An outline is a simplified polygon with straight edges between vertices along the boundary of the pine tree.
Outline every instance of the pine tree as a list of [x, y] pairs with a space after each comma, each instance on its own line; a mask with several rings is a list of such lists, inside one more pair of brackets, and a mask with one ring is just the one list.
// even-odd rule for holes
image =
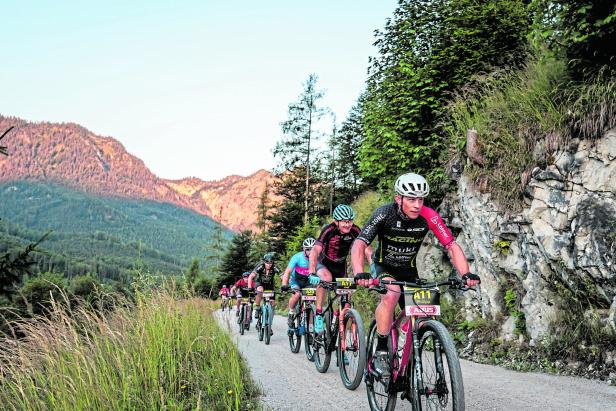
[[317, 126], [319, 121], [329, 110], [319, 105], [320, 101], [324, 96], [324, 91], [316, 89], [318, 77], [312, 73], [305, 82], [303, 91], [296, 102], [289, 104], [288, 111], [288, 119], [280, 124], [285, 137], [275, 145], [274, 156], [278, 158], [283, 170], [290, 171], [302, 166], [304, 170], [304, 191], [303, 222], [307, 224], [310, 205], [309, 200], [311, 196], [311, 163], [312, 155], [315, 150], [314, 143], [320, 136]]
[[249, 230], [244, 230], [234, 236], [228, 249], [222, 257], [222, 262], [220, 268], [220, 274], [218, 278], [218, 285], [230, 283], [244, 272], [253, 269], [253, 264], [250, 258], [250, 253], [253, 241], [253, 233]]

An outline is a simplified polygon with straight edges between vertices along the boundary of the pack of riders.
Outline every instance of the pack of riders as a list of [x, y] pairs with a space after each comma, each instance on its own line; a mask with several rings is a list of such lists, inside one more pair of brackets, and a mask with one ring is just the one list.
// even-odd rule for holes
[[[369, 287], [371, 278], [401, 281], [411, 281], [419, 279], [416, 258], [425, 236], [431, 230], [447, 252], [451, 261], [467, 287], [471, 287], [481, 282], [479, 276], [471, 273], [466, 256], [439, 214], [423, 204], [430, 191], [428, 183], [423, 176], [413, 173], [400, 175], [394, 185], [395, 195], [392, 203], [380, 207], [375, 210], [362, 229], [354, 224], [355, 213], [351, 206], [341, 204], [334, 209], [331, 222], [323, 228], [317, 239], [309, 237], [303, 241], [302, 251], [292, 256], [282, 276], [281, 290], [299, 290], [311, 286], [317, 286], [316, 314], [314, 322], [314, 333], [323, 333], [324, 321], [321, 314], [328, 290], [319, 286], [319, 282], [350, 276], [347, 272], [347, 256], [351, 254], [352, 275], [359, 285]], [[399, 285], [386, 285], [387, 292], [382, 295], [374, 314], [377, 327], [377, 347], [372, 359], [372, 368], [383, 375], [389, 371], [389, 359], [387, 341], [396, 305], [405, 306]], [[260, 292], [274, 289], [274, 276], [281, 275], [274, 262], [274, 253], [267, 253], [253, 271], [245, 273], [231, 288], [231, 295], [243, 289], [257, 289], [256, 304], [260, 303]], [[300, 293], [294, 293], [289, 299], [289, 330], [292, 326], [294, 309], [300, 298]], [[371, 268], [371, 273], [364, 272], [365, 261]], [[370, 245], [376, 239], [376, 248], [373, 252]]]

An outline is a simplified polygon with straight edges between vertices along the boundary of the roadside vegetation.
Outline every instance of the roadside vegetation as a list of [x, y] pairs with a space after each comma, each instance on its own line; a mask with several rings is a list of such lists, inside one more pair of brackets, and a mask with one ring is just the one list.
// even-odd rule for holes
[[11, 332], [0, 338], [0, 401], [5, 409], [23, 410], [126, 409], [213, 410], [256, 409], [259, 391], [250, 378], [249, 372], [228, 334], [221, 329], [212, 315], [217, 306], [213, 302], [199, 298], [184, 298], [172, 289], [161, 289], [146, 293], [139, 293], [134, 303], [117, 296], [101, 295], [99, 301], [104, 303], [106, 310], [95, 310], [86, 305], [69, 309], [66, 299], [53, 302], [46, 314], [11, 322]]

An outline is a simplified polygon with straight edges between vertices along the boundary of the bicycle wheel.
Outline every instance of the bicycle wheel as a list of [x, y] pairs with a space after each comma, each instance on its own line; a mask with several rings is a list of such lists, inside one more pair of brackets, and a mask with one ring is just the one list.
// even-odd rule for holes
[[[263, 315], [262, 315], [258, 317], [256, 324], [256, 328], [258, 333], [258, 337], [259, 341], [263, 341], [264, 333], [262, 319], [263, 319]], [[262, 312], [263, 312], [262, 306], [258, 309]]]
[[314, 361], [314, 351], [313, 347], [314, 333], [314, 314], [315, 310], [313, 305], [305, 306], [305, 331], [304, 338], [305, 352], [306, 356], [309, 361]]
[[422, 386], [418, 387], [415, 375], [413, 379], [413, 388], [417, 393], [418, 402], [421, 409], [434, 410], [448, 410], [461, 411], [465, 409], [464, 389], [460, 364], [454, 344], [445, 326], [436, 320], [428, 320], [422, 324], [419, 334], [420, 344], [419, 352], [421, 360], [421, 366]]
[[238, 323], [239, 325], [239, 330], [241, 335], [245, 335], [244, 334], [245, 329], [244, 318], [246, 314], [245, 306], [243, 304], [240, 309], [240, 314]]
[[301, 347], [302, 336], [300, 332], [301, 319], [296, 310], [293, 321], [293, 330], [289, 336], [288, 334], [290, 347], [292, 353], [298, 353]]
[[263, 313], [263, 320], [262, 318], [264, 332], [265, 336], [265, 344], [268, 345], [270, 344], [271, 332], [272, 309], [272, 308], [271, 304], [272, 303], [268, 302]]
[[346, 345], [344, 352], [339, 343], [337, 351], [340, 376], [345, 387], [350, 390], [354, 390], [360, 385], [363, 375], [365, 369], [366, 361], [365, 334], [363, 322], [360, 314], [354, 309], [350, 309], [345, 312], [343, 323], [344, 331], [342, 339], [344, 337]]
[[322, 334], [320, 335], [315, 334], [314, 360], [316, 369], [321, 373], [327, 372], [331, 359], [331, 352], [330, 350], [332, 337], [331, 332], [331, 325], [330, 312], [326, 312], [324, 316], [324, 329]]
[[[391, 411], [395, 409], [397, 398], [396, 392], [388, 393], [389, 379], [383, 380], [372, 371], [371, 361], [377, 346], [377, 341], [376, 320], [373, 319], [370, 326], [367, 345], [366, 366], [366, 390], [369, 404], [372, 411]], [[391, 351], [390, 342], [388, 345]]]

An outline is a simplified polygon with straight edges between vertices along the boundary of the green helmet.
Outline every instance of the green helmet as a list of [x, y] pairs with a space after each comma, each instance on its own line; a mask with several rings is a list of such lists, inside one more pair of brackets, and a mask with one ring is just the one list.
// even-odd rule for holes
[[263, 260], [265, 262], [272, 262], [274, 261], [275, 253], [273, 252], [269, 252], [264, 255]]
[[333, 216], [334, 220], [340, 221], [341, 220], [353, 220], [355, 217], [355, 213], [352, 207], [349, 206], [344, 204], [340, 204], [335, 208], [333, 212]]

